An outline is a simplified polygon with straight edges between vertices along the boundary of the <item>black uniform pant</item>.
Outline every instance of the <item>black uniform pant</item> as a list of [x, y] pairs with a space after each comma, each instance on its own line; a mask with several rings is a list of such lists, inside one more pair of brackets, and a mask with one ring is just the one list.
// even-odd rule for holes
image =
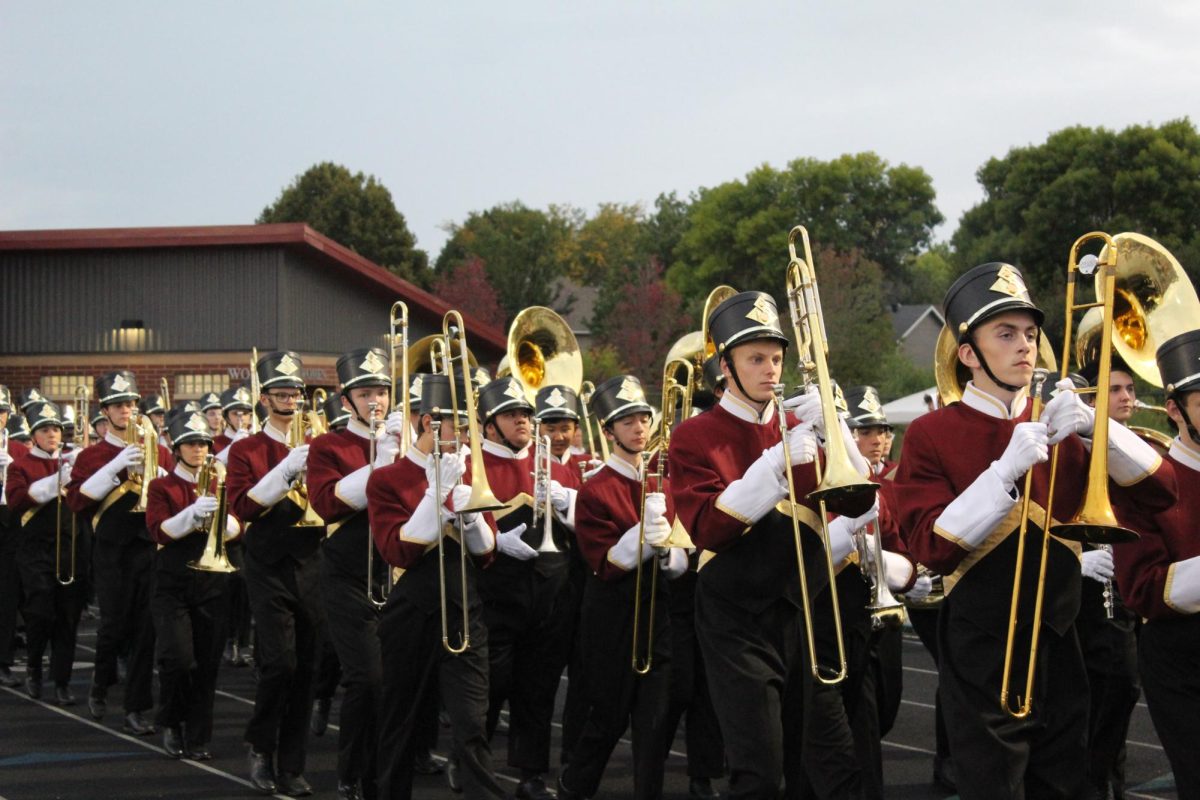
[[[461, 655], [452, 655], [442, 646], [440, 613], [423, 610], [395, 591], [381, 615], [378, 627], [383, 667], [382, 693], [379, 715], [379, 797], [389, 800], [406, 800], [412, 796], [414, 755], [427, 738], [427, 699], [440, 692], [451, 723], [452, 757], [457, 760], [465, 800], [498, 800], [508, 795], [494, 777], [485, 723], [488, 706], [489, 632], [482, 622], [479, 607], [472, 608], [469, 617], [470, 647]], [[449, 606], [450, 643], [459, 643], [462, 628], [460, 610]]]
[[345, 691], [340, 710], [337, 772], [340, 783], [355, 784], [363, 780], [368, 796], [374, 796], [378, 731], [377, 715], [382, 689], [382, 657], [377, 631], [379, 612], [365, 596], [366, 579], [349, 575], [336, 567], [328, 560], [321, 560], [321, 592], [327, 623], [327, 632], [341, 665], [342, 682]]
[[696, 628], [715, 709], [725, 743], [730, 768], [729, 798], [777, 798], [786, 767], [794, 776], [800, 770], [804, 692], [800, 651], [802, 640], [798, 608], [782, 598], [757, 614], [705, 590], [702, 583], [696, 593]]
[[574, 607], [574, 621], [569, 648], [569, 658], [567, 668], [568, 681], [561, 719], [562, 729], [560, 764], [569, 763], [571, 749], [579, 737], [587, 714], [588, 704], [585, 688], [583, 645], [578, 623], [587, 572], [587, 568], [580, 557], [572, 556], [566, 591], [570, 593], [569, 601]]
[[242, 649], [248, 647], [251, 641], [251, 630], [252, 620], [247, 587], [242, 569], [245, 565], [244, 545], [238, 540], [226, 544], [228, 558], [233, 565], [238, 568], [238, 572], [232, 574], [226, 584], [228, 620], [226, 627], [228, 639]]
[[903, 693], [903, 628], [898, 626], [877, 632], [873, 635], [868, 678], [874, 685], [878, 715], [880, 737], [886, 736], [893, 727], [900, 707]]
[[[1087, 728], [1089, 700], [1086, 673], [1073, 624], [1060, 636], [1047, 626], [1042, 627], [1031, 715], [1020, 721], [1002, 711], [999, 700], [1005, 649], [1005, 639], [985, 633], [968, 620], [957, 618], [945, 607], [939, 619], [940, 685], [952, 757], [959, 768], [956, 787], [962, 800], [1020, 800], [1024, 798], [1079, 798], [1085, 796], [1087, 780]], [[1024, 693], [1029, 638], [1027, 628], [1019, 638], [1014, 655], [1012, 687], [1009, 702], [1015, 706], [1015, 697]]]
[[176, 568], [171, 571], [159, 570], [156, 575], [152, 612], [156, 632], [160, 690], [160, 700], [156, 723], [161, 728], [177, 728], [183, 724], [186, 744], [191, 747], [208, 744], [212, 739], [213, 710], [218, 672], [225, 640], [228, 615], [227, 584], [234, 576], [219, 573], [211, 574], [189, 570], [185, 575]]
[[669, 701], [666, 724], [669, 750], [681, 719], [685, 719], [687, 773], [690, 778], [719, 778], [725, 774], [724, 744], [714, 708], [696, 632], [695, 595], [696, 572], [688, 571], [670, 583], [671, 676]]
[[7, 667], [13, 665], [13, 649], [17, 623], [17, 619], [22, 593], [20, 575], [16, 555], [16, 548], [19, 532], [10, 530], [4, 524], [3, 515], [8, 514], [7, 509], [0, 507], [0, 667]]
[[1142, 626], [1139, 643], [1139, 666], [1148, 707], [1160, 740], [1172, 767], [1179, 798], [1200, 798], [1200, 761], [1196, 757], [1196, 747], [1200, 739], [1200, 614], [1184, 617], [1151, 620]]
[[151, 613], [151, 590], [155, 545], [147, 539], [133, 538], [118, 541], [96, 538], [93, 550], [93, 566], [96, 590], [101, 616], [97, 636], [93, 688], [103, 691], [118, 681], [117, 658], [120, 653], [127, 652], [127, 670], [124, 691], [124, 709], [126, 713], [146, 711], [154, 706], [152, 686], [155, 645], [154, 628]]
[[489, 735], [494, 732], [501, 708], [506, 700], [509, 706], [508, 765], [534, 775], [548, 771], [552, 718], [559, 682], [569, 656], [570, 632], [575, 623], [575, 607], [565, 589], [565, 573], [547, 577], [531, 573], [528, 577], [530, 584], [525, 590], [532, 599], [531, 603], [503, 604], [485, 596], [484, 617], [488, 631], [490, 684], [487, 723]]
[[[939, 661], [938, 638], [938, 621], [939, 611], [937, 606], [923, 609], [912, 608], [908, 610], [909, 621], [920, 640], [933, 659], [936, 668]], [[935, 694], [935, 736], [937, 759], [947, 759], [950, 753], [941, 698], [940, 684]]]
[[[55, 576], [54, 542], [40, 538], [46, 534], [30, 532], [29, 539], [21, 543], [16, 556], [25, 596], [22, 611], [26, 627], [29, 675], [40, 680], [43, 674], [43, 657], [48, 643], [51, 651], [50, 666], [51, 678], [56, 685], [65, 686], [70, 683], [75, 653], [77, 630], [85, 598], [85, 586], [80, 578], [68, 586], [61, 585]], [[68, 570], [68, 556], [64, 553], [64, 570]], [[64, 538], [64, 552], [68, 544], [68, 539]]]
[[316, 652], [321, 616], [319, 596], [319, 552], [301, 559], [289, 556], [268, 564], [247, 551], [245, 562], [245, 574], [256, 627], [256, 646], [255, 659], [259, 672], [254, 711], [247, 727], [245, 738], [255, 751], [276, 755], [276, 769], [281, 772], [300, 774], [304, 771]]

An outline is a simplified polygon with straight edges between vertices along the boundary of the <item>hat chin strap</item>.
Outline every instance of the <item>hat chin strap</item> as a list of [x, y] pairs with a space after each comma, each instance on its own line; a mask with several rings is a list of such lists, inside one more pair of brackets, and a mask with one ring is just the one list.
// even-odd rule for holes
[[[744, 388], [732, 359], [733, 357], [723, 356], [735, 383], [740, 393], [745, 399], [751, 403], [756, 403]], [[760, 421], [765, 413], [768, 403], [763, 403], [762, 407], [759, 411], [759, 417]]]
[[[1017, 392], [1026, 387], [1013, 385], [1000, 380], [993, 372], [987, 362], [982, 352], [975, 342], [972, 334], [968, 334], [966, 343], [970, 346], [980, 364], [988, 377], [997, 385], [1009, 392]], [[1039, 326], [1038, 331], [1038, 343], [1040, 346], [1041, 336], [1041, 330]]]

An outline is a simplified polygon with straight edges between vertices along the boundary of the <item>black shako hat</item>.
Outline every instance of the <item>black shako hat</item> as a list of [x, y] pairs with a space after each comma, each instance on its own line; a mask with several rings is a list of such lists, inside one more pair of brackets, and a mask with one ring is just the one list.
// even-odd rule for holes
[[165, 413], [165, 409], [163, 399], [160, 395], [155, 393], [147, 396], [141, 399], [138, 404], [139, 410], [141, 414], [146, 415], [157, 413]]
[[621, 375], [607, 380], [595, 389], [591, 398], [590, 407], [592, 413], [603, 427], [631, 414], [638, 413], [653, 414], [653, 409], [646, 400], [645, 392], [639, 379], [632, 375]]
[[419, 405], [420, 414], [432, 414], [434, 409], [438, 409], [441, 416], [450, 416], [454, 404], [453, 400], [457, 400], [459, 418], [466, 420], [465, 393], [467, 389], [461, 374], [455, 376], [454, 397], [451, 396], [450, 378], [442, 374], [426, 374], [421, 384], [421, 397]]
[[31, 434], [26, 417], [21, 412], [15, 412], [10, 414], [6, 428], [9, 434], [11, 439], [24, 442], [29, 440]]
[[25, 407], [24, 414], [31, 433], [43, 427], [52, 426], [64, 428], [65, 424], [61, 411], [55, 403], [46, 400], [32, 401]]
[[388, 360], [381, 348], [361, 348], [343, 354], [336, 363], [336, 370], [342, 393], [347, 393], [351, 388], [370, 386], [382, 386], [390, 389], [392, 382], [388, 370]]
[[990, 262], [970, 269], [956, 280], [947, 292], [943, 304], [946, 323], [959, 342], [963, 342], [967, 334], [980, 324], [1001, 313], [1018, 310], [1030, 312], [1039, 328], [1043, 323], [1044, 313], [1033, 304], [1021, 272], [1014, 266], [1000, 262]]
[[[1077, 372], [1068, 375], [1073, 381], [1076, 376], [1084, 381], [1082, 388], [1094, 387], [1099, 373], [1099, 361], [1093, 361], [1081, 366]], [[1110, 372], [1120, 371], [1132, 376], [1136, 374], [1119, 355], [1113, 351], [1110, 362]], [[1047, 384], [1052, 386], [1058, 378], [1054, 376], [1054, 380], [1047, 380]]]
[[33, 403], [40, 402], [46, 402], [47, 398], [43, 396], [37, 388], [27, 388], [20, 393], [18, 400], [18, 404], [19, 410], [24, 414]]
[[526, 398], [522, 384], [512, 375], [493, 380], [482, 387], [479, 391], [477, 410], [480, 421], [485, 423], [497, 414], [520, 409], [524, 409], [532, 415], [535, 409]]
[[0, 411], [12, 411], [12, 400], [10, 391], [7, 386], [0, 384]]
[[198, 402], [193, 400], [179, 401], [170, 408], [166, 413], [164, 421], [169, 431], [171, 430], [172, 422], [179, 417], [189, 415], [193, 413], [202, 412], [202, 408]]
[[719, 304], [709, 316], [708, 329], [718, 352], [722, 353], [740, 344], [761, 339], [775, 339], [786, 349], [789, 341], [780, 328], [776, 304], [772, 296], [764, 292], [748, 291], [736, 294]]
[[172, 408], [172, 419], [168, 425], [168, 430], [173, 448], [188, 442], [206, 442], [211, 444], [213, 440], [206, 420], [199, 410], [186, 411]]
[[565, 420], [578, 421], [580, 417], [579, 408], [579, 399], [574, 389], [564, 385], [548, 385], [538, 390], [535, 400], [535, 418], [543, 422]]
[[348, 425], [351, 416], [349, 411], [344, 408], [342, 402], [342, 396], [339, 394], [334, 394], [327, 397], [322, 408], [327, 425], [331, 431]]
[[214, 408], [218, 409], [222, 408], [222, 401], [220, 396], [214, 392], [205, 392], [199, 400], [200, 407], [202, 411], [207, 411]]
[[249, 390], [244, 387], [229, 388], [220, 394], [220, 404], [223, 413], [230, 410], [247, 411], [252, 411], [252, 401]]
[[1200, 330], [1193, 330], [1173, 337], [1160, 346], [1156, 354], [1156, 360], [1168, 398], [1179, 392], [1200, 390]]
[[260, 389], [264, 392], [272, 388], [290, 388], [303, 389], [305, 384], [301, 374], [303, 367], [300, 357], [292, 351], [276, 351], [259, 357], [256, 367], [256, 371], [259, 382]]
[[885, 414], [877, 389], [870, 385], [853, 386], [845, 391], [845, 401], [849, 417], [846, 424], [852, 429], [879, 426], [892, 427]]
[[133, 373], [127, 370], [123, 370], [108, 373], [100, 377], [97, 382], [97, 396], [101, 406], [109, 404], [127, 401], [138, 401], [140, 398], [135, 377]]

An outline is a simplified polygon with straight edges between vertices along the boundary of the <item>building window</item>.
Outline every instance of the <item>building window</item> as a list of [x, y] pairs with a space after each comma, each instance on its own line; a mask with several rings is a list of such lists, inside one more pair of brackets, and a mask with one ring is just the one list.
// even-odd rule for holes
[[54, 375], [50, 376], [43, 376], [40, 381], [40, 391], [48, 399], [57, 403], [72, 402], [76, 399], [76, 390], [80, 385], [87, 388], [89, 400], [93, 392], [94, 378], [87, 375]]
[[219, 394], [229, 387], [229, 379], [227, 375], [219, 374], [184, 374], [175, 376], [174, 394], [171, 400], [192, 400], [199, 399], [204, 393], [213, 392]]

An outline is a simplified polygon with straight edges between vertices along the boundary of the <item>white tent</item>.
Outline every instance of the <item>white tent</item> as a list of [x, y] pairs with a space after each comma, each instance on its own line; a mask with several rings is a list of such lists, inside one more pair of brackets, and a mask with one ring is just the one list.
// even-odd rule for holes
[[936, 387], [932, 387], [926, 390], [917, 392], [897, 399], [883, 406], [883, 411], [889, 422], [896, 425], [906, 425], [926, 413], [929, 409], [925, 398], [933, 398], [936, 403], [937, 393]]

